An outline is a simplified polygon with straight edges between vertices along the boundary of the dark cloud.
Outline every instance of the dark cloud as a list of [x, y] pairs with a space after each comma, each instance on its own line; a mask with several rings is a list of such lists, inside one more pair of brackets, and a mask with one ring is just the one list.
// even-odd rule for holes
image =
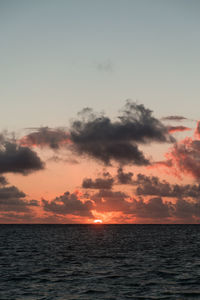
[[198, 121], [197, 124], [195, 132], [195, 135], [197, 139], [200, 139], [200, 121]]
[[162, 120], [171, 121], [180, 121], [189, 120], [185, 117], [176, 115], [173, 116], [172, 114], [171, 116], [167, 116], [162, 118]]
[[147, 165], [150, 163], [148, 159], [145, 158], [142, 152], [138, 149], [137, 145], [133, 145], [128, 142], [116, 142], [114, 143], [107, 141], [100, 143], [100, 141], [97, 143], [89, 142], [87, 143], [78, 141], [75, 137], [74, 142], [76, 140], [75, 144], [75, 148], [79, 153], [80, 154], [87, 154], [92, 157], [99, 160], [103, 161], [106, 165], [110, 165], [112, 159], [122, 164], [130, 164], [143, 165]]
[[106, 60], [96, 64], [98, 70], [100, 71], [111, 72], [112, 72], [114, 67], [113, 66], [113, 62], [112, 64], [111, 60], [108, 59]]
[[137, 185], [136, 192], [139, 195], [152, 195], [168, 197], [174, 197], [172, 189], [169, 183], [164, 180], [162, 181], [160, 181], [158, 177], [152, 176], [147, 176], [142, 174], [138, 174], [137, 177], [137, 179], [133, 183]]
[[39, 206], [38, 201], [34, 200], [27, 201], [25, 197], [26, 197], [26, 194], [18, 189], [18, 188], [14, 186], [11, 186], [7, 187], [1, 187], [0, 190], [0, 212], [4, 212], [11, 211], [16, 213], [21, 212], [29, 212], [31, 207]]
[[50, 157], [50, 159], [49, 157], [47, 161], [58, 163], [60, 162], [64, 163], [75, 164], [79, 164], [78, 160], [74, 158], [70, 157], [71, 158], [66, 158], [62, 155], [54, 155]]
[[197, 122], [197, 126], [195, 130], [194, 137], [195, 138], [192, 138], [188, 137], [178, 142], [174, 143], [173, 147], [165, 154], [166, 159], [165, 161], [157, 162], [151, 164], [151, 167], [156, 167], [163, 166], [168, 167], [168, 169], [171, 173], [180, 178], [185, 174], [192, 176], [199, 181], [200, 179], [200, 141], [199, 137], [200, 127], [199, 122]]
[[10, 211], [8, 212], [0, 212], [0, 223], [3, 224], [7, 224], [24, 223], [28, 224], [29, 223], [34, 223], [34, 215], [32, 213], [25, 211], [17, 212], [19, 211], [14, 212]]
[[161, 219], [160, 220], [167, 218], [169, 218], [171, 214], [170, 215], [171, 209], [171, 205], [168, 201], [168, 203], [164, 203], [162, 199], [163, 198], [157, 197], [155, 198], [153, 198], [146, 202], [142, 198], [139, 200], [135, 200], [134, 198], [132, 205], [132, 213], [138, 218]]
[[0, 188], [0, 199], [2, 204], [2, 201], [6, 203], [7, 199], [18, 199], [23, 198], [27, 195], [24, 192], [20, 191], [17, 187], [13, 186], [9, 186], [11, 187], [4, 187]]
[[70, 216], [68, 219], [66, 216], [62, 215], [53, 215], [46, 212], [43, 213], [43, 215], [38, 215], [34, 212], [30, 210], [31, 211], [15, 212], [1, 212], [0, 217], [0, 223], [3, 224], [13, 224], [17, 223], [34, 224], [66, 224], [66, 223], [70, 224], [74, 223], [78, 223], [79, 220], [75, 219], [75, 217], [73, 218]]
[[[93, 218], [92, 211], [94, 210], [100, 213], [119, 213], [126, 221], [126, 217], [129, 221], [133, 220], [137, 222], [149, 223], [171, 223], [175, 222], [188, 223], [196, 223], [200, 218], [200, 202], [197, 196], [199, 189], [194, 189], [193, 195], [191, 191], [190, 195], [196, 196], [196, 200], [185, 199], [182, 197], [174, 200], [174, 202], [168, 201], [163, 201], [162, 197], [158, 196], [146, 200], [141, 197], [138, 198], [140, 199], [132, 198], [127, 194], [120, 191], [102, 190], [102, 189], [92, 195], [89, 195], [89, 200], [82, 202], [79, 198], [77, 194], [67, 192], [51, 201], [42, 200], [42, 206], [45, 212], [42, 217], [40, 217], [34, 214], [33, 208], [39, 206], [38, 201], [34, 200], [27, 201], [25, 193], [13, 186], [0, 188], [0, 205], [1, 221], [8, 222], [45, 223], [75, 223], [80, 222], [80, 218]], [[175, 194], [179, 195], [180, 191]], [[186, 186], [184, 186], [186, 191]]]
[[55, 129], [52, 129], [48, 127], [40, 127], [42, 128], [38, 128], [33, 132], [25, 136], [20, 140], [20, 144], [23, 146], [29, 146], [27, 147], [36, 146], [42, 147], [47, 146], [55, 150], [59, 148], [61, 146], [65, 145], [69, 143], [69, 134], [64, 130], [59, 128]]
[[199, 201], [191, 201], [183, 199], [182, 198], [178, 199], [173, 203], [169, 201], [165, 201], [160, 197], [156, 197], [148, 200], [149, 201], [145, 201], [141, 198], [138, 200], [134, 199], [131, 206], [132, 214], [138, 219], [143, 219], [145, 224], [145, 219], [148, 219], [150, 223], [159, 221], [159, 223], [188, 223], [199, 223], [200, 219], [200, 205]]
[[173, 168], [178, 171], [177, 172], [178, 176], [182, 176], [184, 173], [190, 175], [191, 175], [198, 180], [200, 179], [200, 141], [198, 140], [193, 140], [190, 138], [186, 138], [173, 146], [172, 151], [167, 154], [168, 158], [172, 160], [172, 168]]
[[167, 128], [157, 119], [152, 116], [152, 112], [141, 105], [128, 101], [121, 115], [119, 116], [117, 121], [113, 121], [109, 118], [102, 115], [97, 115], [90, 109], [85, 109], [80, 113], [81, 119], [73, 122], [71, 128], [71, 139], [73, 143], [73, 148], [80, 154], [86, 154], [105, 163], [105, 164], [109, 165], [113, 159], [121, 164], [149, 165], [149, 161], [138, 147], [138, 144], [144, 144], [152, 142], [158, 142], [162, 143], [167, 142], [175, 142], [175, 139], [169, 135]]
[[107, 178], [107, 177], [111, 177], [110, 173], [106, 171], [102, 173], [103, 176]]
[[71, 193], [67, 192], [62, 195], [49, 202], [47, 200], [43, 199], [42, 201], [44, 210], [50, 212], [60, 215], [68, 215], [68, 214], [72, 215], [88, 217], [93, 217], [93, 216], [90, 210], [92, 209], [93, 205], [92, 201], [87, 200], [87, 201], [83, 203], [78, 197], [75, 193], [69, 194]]
[[122, 220], [122, 223], [132, 222], [133, 223], [199, 223], [200, 219], [200, 204], [199, 200], [193, 201], [180, 198], [173, 201], [164, 201], [162, 197], [154, 197], [146, 200], [141, 197], [137, 198], [130, 198], [128, 195], [121, 192], [106, 191], [101, 190], [97, 194], [93, 195], [92, 199], [95, 203], [95, 209], [99, 212], [104, 213], [108, 213], [112, 212], [114, 217], [115, 213], [120, 213], [120, 218], [118, 214], [115, 220]]
[[0, 176], [0, 186], [4, 186], [8, 184], [8, 183], [7, 179], [3, 176]]
[[200, 184], [193, 184], [195, 185], [187, 184], [188, 185], [171, 184], [164, 180], [161, 181], [158, 177], [154, 176], [148, 176], [141, 174], [137, 174], [137, 178], [134, 182], [137, 186], [136, 191], [137, 195], [150, 196], [168, 197], [179, 198], [184, 198], [188, 197], [196, 199], [200, 198]]
[[[133, 218], [136, 222], [153, 223], [172, 223], [176, 222], [185, 223], [196, 223], [200, 218], [200, 184], [189, 185], [184, 185], [172, 184], [155, 176], [147, 176], [142, 174], [138, 174], [135, 181], [130, 175], [129, 179], [129, 183], [136, 186], [136, 193], [139, 197], [132, 198], [124, 192], [101, 189], [96, 193], [88, 195], [90, 200], [94, 203], [92, 209], [102, 213], [109, 213], [111, 212], [116, 213], [120, 212], [123, 217], [127, 216], [128, 219]], [[164, 201], [163, 197], [174, 198], [170, 201]], [[142, 196], [155, 196], [147, 200], [147, 199], [140, 197]]]
[[140, 219], [144, 219], [144, 224], [148, 218], [152, 222], [158, 219], [161, 223], [164, 219], [169, 221], [171, 217], [172, 218], [175, 213], [175, 207], [173, 210], [173, 206], [171, 202], [164, 202], [161, 197], [157, 197], [150, 199], [147, 201], [141, 198], [139, 199], [131, 198], [126, 194], [119, 191], [115, 191], [101, 190], [90, 198], [95, 202], [95, 209], [99, 212], [104, 213], [115, 212], [119, 212], [125, 216]]
[[191, 129], [191, 128], [183, 126], [168, 126], [168, 132], [171, 133], [177, 132], [190, 131]]
[[105, 212], [120, 211], [128, 214], [131, 213], [130, 210], [130, 203], [127, 201], [126, 200], [128, 197], [128, 195], [123, 192], [119, 191], [103, 190], [99, 190], [98, 192], [91, 196], [91, 200], [94, 201], [95, 205], [94, 209], [95, 208], [98, 212]]
[[173, 204], [173, 208], [172, 215], [178, 219], [181, 219], [193, 222], [195, 219], [196, 218], [200, 219], [200, 203], [198, 202], [186, 201], [188, 200], [182, 199], [178, 199], [174, 205]]
[[131, 184], [132, 182], [133, 173], [131, 172], [126, 173], [122, 170], [124, 169], [120, 167], [119, 169], [118, 167], [117, 173], [117, 177], [118, 183], [123, 184]]
[[3, 139], [4, 140], [0, 140], [0, 173], [6, 173], [10, 172], [15, 173], [20, 173], [24, 175], [26, 175], [34, 171], [40, 170], [44, 168], [44, 165], [36, 153], [27, 147], [22, 147], [18, 145], [14, 142], [10, 142]]
[[112, 178], [105, 178], [107, 179], [101, 178], [97, 178], [94, 180], [93, 180], [90, 178], [85, 178], [82, 183], [82, 187], [84, 188], [91, 189], [111, 189], [113, 185], [114, 179]]

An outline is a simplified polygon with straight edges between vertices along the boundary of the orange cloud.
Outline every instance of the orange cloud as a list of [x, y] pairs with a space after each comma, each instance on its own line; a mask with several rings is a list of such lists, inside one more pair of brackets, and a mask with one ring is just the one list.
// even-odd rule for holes
[[200, 139], [200, 121], [198, 121], [197, 124], [194, 135], [196, 137], [194, 138]]
[[168, 132], [170, 133], [181, 132], [186, 131], [190, 131], [191, 129], [191, 128], [183, 126], [168, 126]]

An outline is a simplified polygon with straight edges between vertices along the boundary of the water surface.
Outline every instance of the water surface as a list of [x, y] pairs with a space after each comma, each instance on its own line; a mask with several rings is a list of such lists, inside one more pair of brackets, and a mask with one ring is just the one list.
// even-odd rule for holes
[[195, 225], [0, 225], [0, 300], [35, 300], [45, 299], [76, 300], [83, 299], [90, 300], [107, 299], [111, 300], [136, 299], [200, 299], [200, 225]]

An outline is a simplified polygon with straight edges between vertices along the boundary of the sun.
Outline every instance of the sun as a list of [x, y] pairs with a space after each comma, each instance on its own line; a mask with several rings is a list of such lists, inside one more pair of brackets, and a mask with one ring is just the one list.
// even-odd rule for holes
[[104, 222], [100, 219], [97, 219], [93, 221], [95, 222], [93, 223], [98, 224], [102, 224]]

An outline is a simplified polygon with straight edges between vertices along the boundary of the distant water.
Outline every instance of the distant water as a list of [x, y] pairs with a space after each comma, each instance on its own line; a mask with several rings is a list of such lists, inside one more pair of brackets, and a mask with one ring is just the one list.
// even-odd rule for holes
[[111, 300], [138, 299], [188, 299], [200, 299], [200, 225], [195, 225], [0, 225], [0, 300], [36, 300], [45, 299], [76, 300], [83, 299], [90, 300], [107, 299]]

